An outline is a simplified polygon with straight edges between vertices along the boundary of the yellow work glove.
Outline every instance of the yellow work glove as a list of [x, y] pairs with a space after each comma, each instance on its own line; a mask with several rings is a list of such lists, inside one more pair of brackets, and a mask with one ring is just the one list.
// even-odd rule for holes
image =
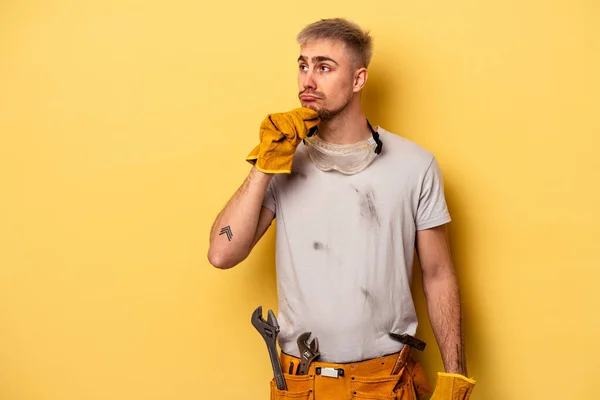
[[311, 130], [315, 130], [320, 120], [316, 111], [302, 107], [287, 112], [270, 114], [262, 121], [259, 134], [260, 142], [250, 153], [246, 158], [247, 161], [256, 165], [257, 169], [266, 173], [291, 173], [293, 157], [298, 144], [305, 138]]
[[430, 400], [468, 400], [474, 388], [476, 381], [459, 374], [453, 374], [438, 372], [436, 386]]

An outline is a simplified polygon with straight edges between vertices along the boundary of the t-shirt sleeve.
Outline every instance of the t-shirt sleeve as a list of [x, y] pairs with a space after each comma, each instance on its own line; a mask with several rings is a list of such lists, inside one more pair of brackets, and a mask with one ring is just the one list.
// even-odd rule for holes
[[262, 205], [270, 210], [274, 213], [276, 213], [276, 208], [275, 189], [275, 185], [276, 177], [273, 177], [269, 183], [269, 184], [265, 193], [265, 194]]
[[428, 169], [425, 174], [422, 182], [415, 222], [417, 230], [422, 230], [432, 228], [446, 223], [451, 221], [445, 198], [443, 177], [435, 156], [431, 162]]

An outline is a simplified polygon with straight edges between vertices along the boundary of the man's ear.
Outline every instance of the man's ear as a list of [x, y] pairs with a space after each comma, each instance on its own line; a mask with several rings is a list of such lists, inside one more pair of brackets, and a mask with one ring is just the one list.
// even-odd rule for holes
[[360, 92], [364, 87], [367, 81], [368, 77], [368, 73], [367, 69], [363, 67], [355, 71], [354, 75], [353, 88], [353, 92]]

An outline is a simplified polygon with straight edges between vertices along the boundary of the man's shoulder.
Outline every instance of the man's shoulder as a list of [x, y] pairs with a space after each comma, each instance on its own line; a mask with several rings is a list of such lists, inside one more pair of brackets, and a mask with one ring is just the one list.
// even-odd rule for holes
[[391, 157], [389, 158], [406, 161], [412, 163], [422, 163], [429, 164], [434, 157], [434, 154], [428, 149], [414, 141], [395, 133], [393, 133], [381, 127], [378, 127], [378, 132], [383, 143], [383, 152]]

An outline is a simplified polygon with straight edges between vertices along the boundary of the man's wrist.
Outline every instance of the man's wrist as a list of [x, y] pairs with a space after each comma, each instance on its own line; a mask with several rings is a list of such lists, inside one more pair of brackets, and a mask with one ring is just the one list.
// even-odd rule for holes
[[450, 367], [445, 368], [445, 372], [451, 374], [457, 374], [465, 376], [468, 376], [466, 367], [452, 366], [448, 366]]
[[274, 174], [275, 173], [269, 173], [261, 171], [255, 164], [252, 168], [250, 174], [250, 179], [254, 180], [258, 182], [267, 183], [267, 185], [272, 178], [273, 178]]

